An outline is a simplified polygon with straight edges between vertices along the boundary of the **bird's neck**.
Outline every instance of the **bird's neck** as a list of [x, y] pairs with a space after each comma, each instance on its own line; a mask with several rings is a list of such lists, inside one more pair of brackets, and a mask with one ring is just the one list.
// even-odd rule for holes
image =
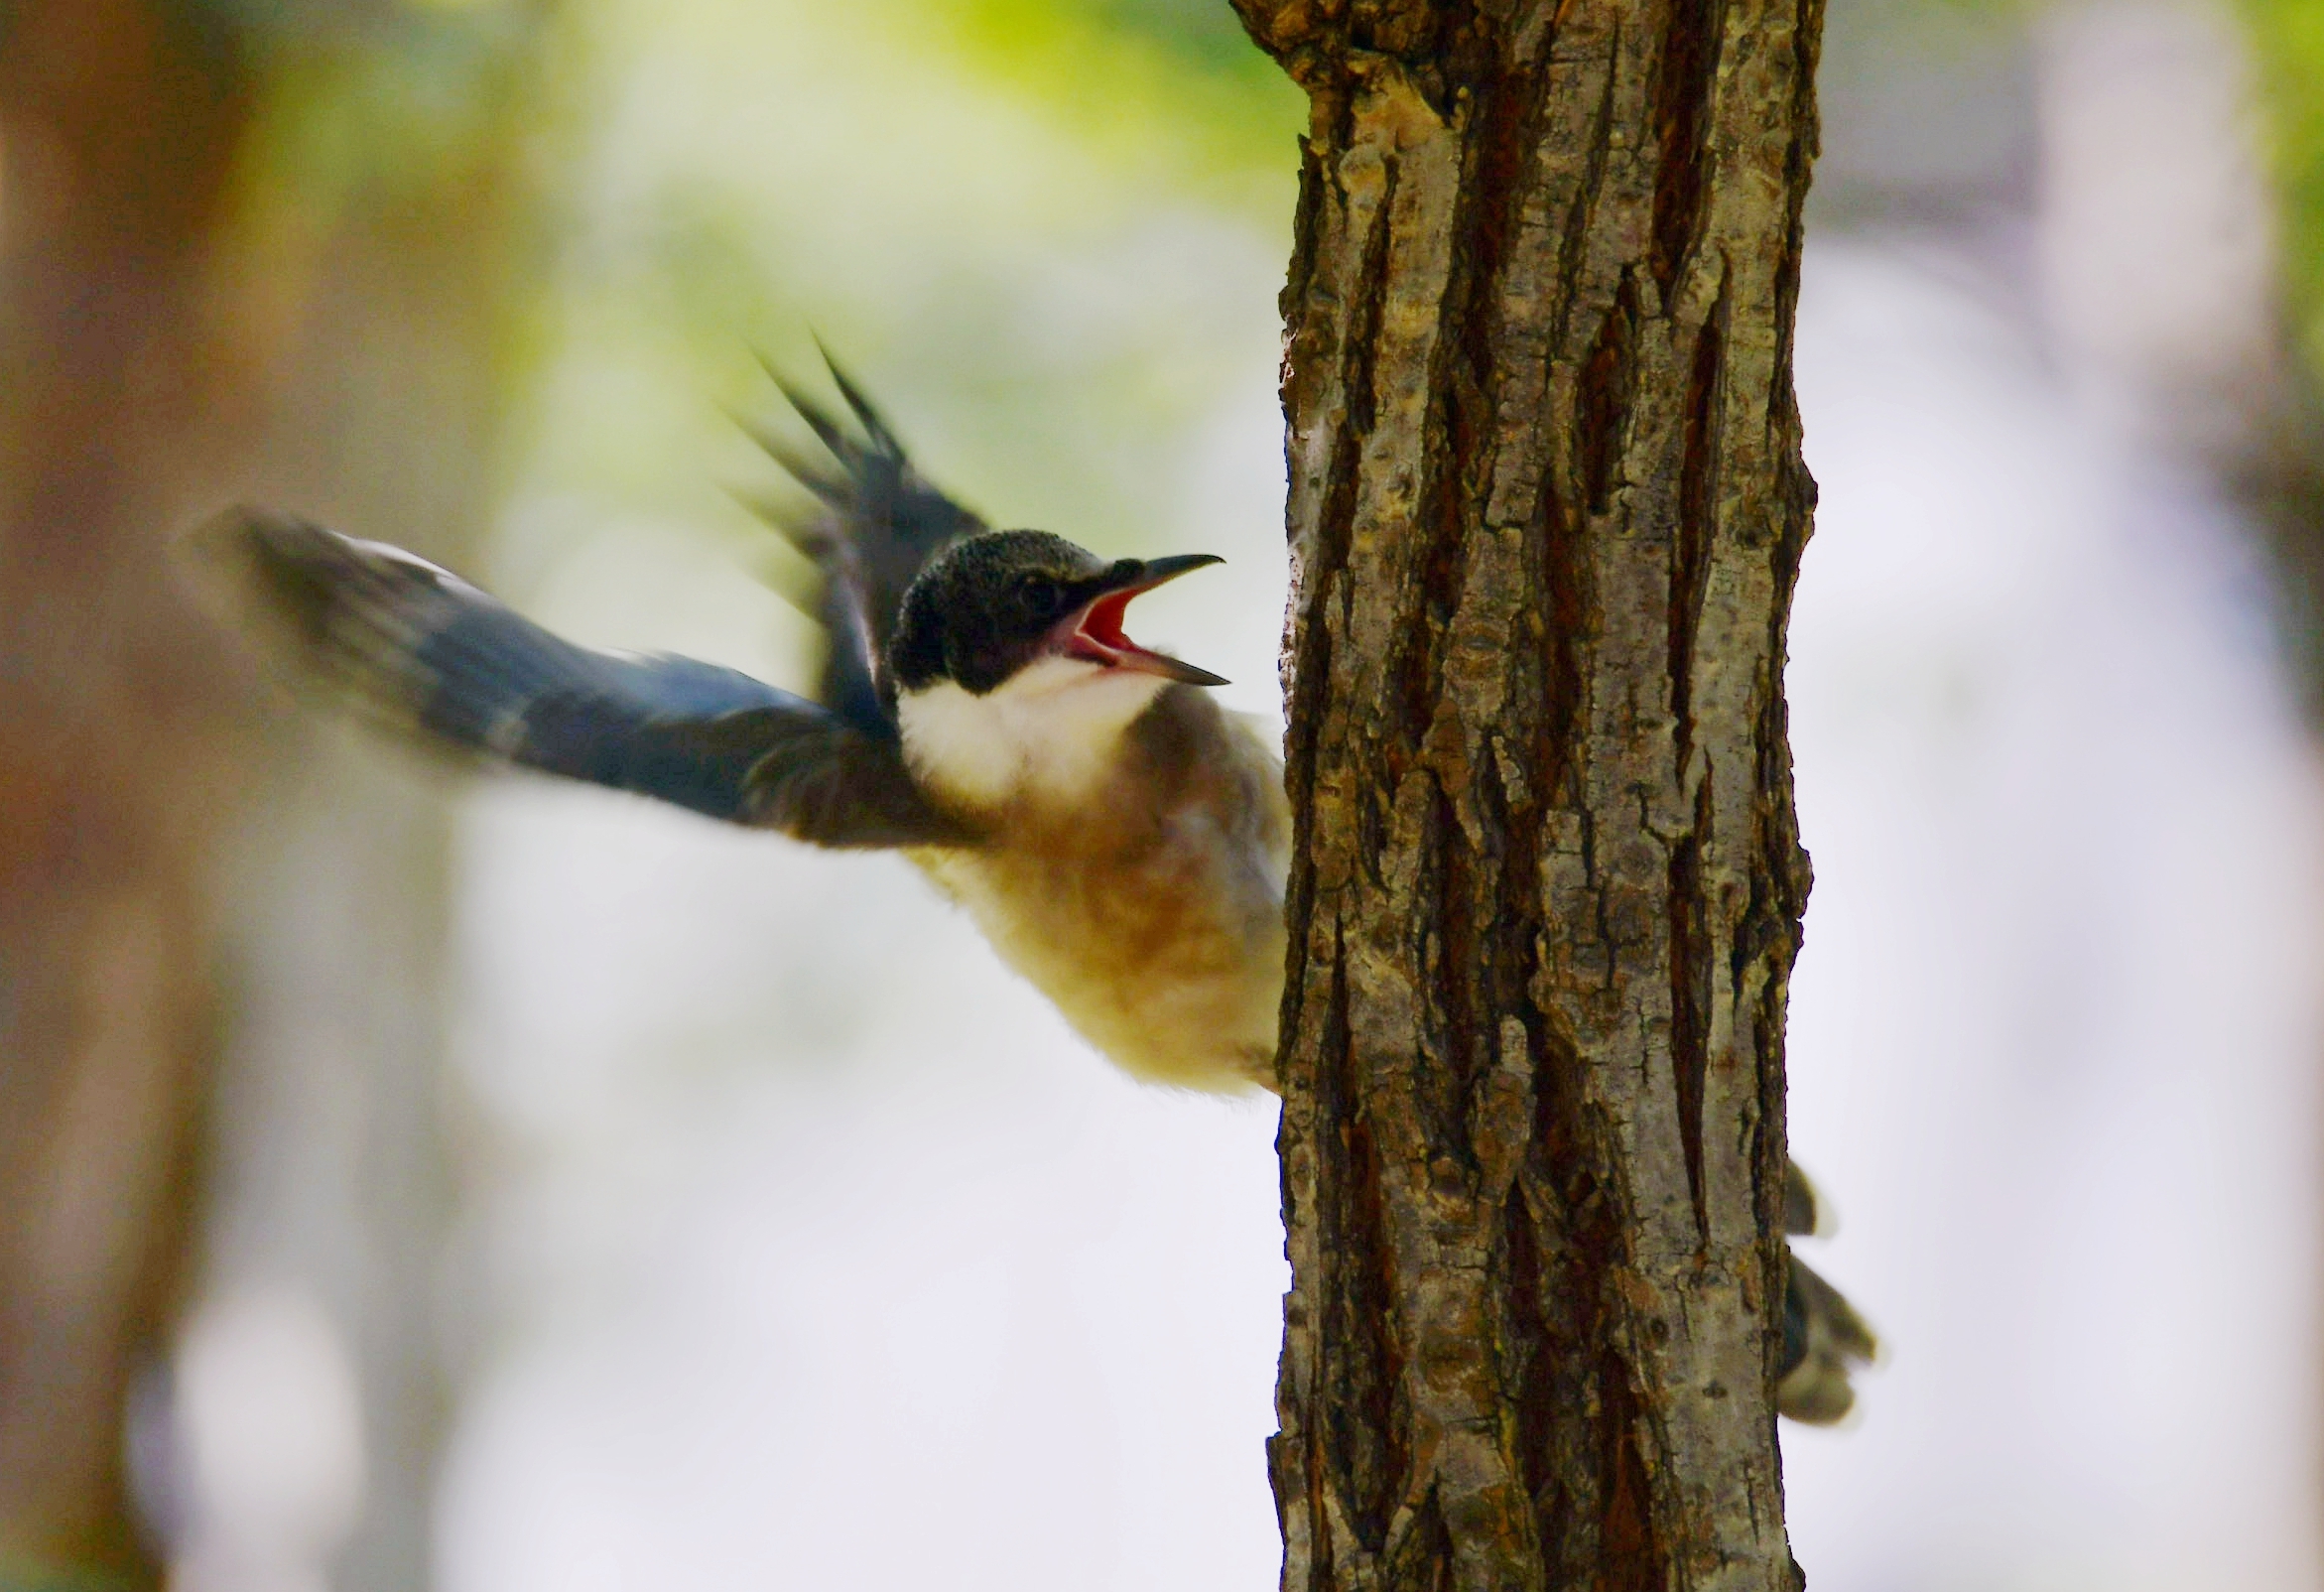
[[1095, 667], [1079, 660], [1052, 657], [1029, 665], [991, 692], [978, 696], [948, 680], [899, 696], [898, 721], [908, 761], [917, 779], [941, 796], [974, 810], [989, 811], [1027, 802], [1068, 808], [1097, 793], [1117, 763], [1124, 733], [1169, 684], [1153, 674]]

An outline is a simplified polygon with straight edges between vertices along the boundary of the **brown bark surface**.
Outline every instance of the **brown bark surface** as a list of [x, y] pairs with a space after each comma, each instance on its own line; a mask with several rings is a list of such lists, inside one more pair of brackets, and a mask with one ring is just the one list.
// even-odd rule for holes
[[1788, 603], [1813, 505], [1789, 371], [1820, 0], [1579, 0], [1486, 6], [1235, 0], [1249, 30], [1311, 94], [1313, 114], [1285, 311], [1293, 596], [1286, 642], [1289, 785], [1297, 818], [1280, 1144], [1293, 1275], [1271, 1457], [1291, 1589], [1793, 1587], [1784, 1527], [1771, 1388], [1782, 1287], [1783, 1015], [1809, 874], [1794, 828], [1781, 676]]

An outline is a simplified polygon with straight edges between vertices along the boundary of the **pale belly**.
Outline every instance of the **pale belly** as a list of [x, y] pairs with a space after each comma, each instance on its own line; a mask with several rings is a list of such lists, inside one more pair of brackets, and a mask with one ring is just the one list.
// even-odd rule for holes
[[1285, 941], [1280, 878], [1269, 859], [1232, 856], [1213, 838], [1196, 832], [1149, 850], [1133, 862], [1002, 851], [915, 853], [914, 861], [974, 919], [1003, 959], [1045, 995], [1089, 1042], [1134, 1077], [1158, 1084], [1225, 1093], [1272, 1087]]

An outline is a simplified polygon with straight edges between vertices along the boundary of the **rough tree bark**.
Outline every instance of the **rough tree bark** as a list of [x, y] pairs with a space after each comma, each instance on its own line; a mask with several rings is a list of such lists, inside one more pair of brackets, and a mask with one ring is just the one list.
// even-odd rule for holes
[[1795, 833], [1781, 674], [1789, 599], [1813, 505], [1789, 371], [1821, 0], [1234, 0], [1249, 31], [1309, 92], [1313, 112], [1285, 309], [1293, 596], [1287, 634], [1288, 777], [1298, 825], [1284, 1028], [1283, 1191], [1293, 1266], [1272, 1457], [1290, 1588], [1792, 1588], [1770, 1390], [1782, 1280], [1783, 1020], [1809, 872]]

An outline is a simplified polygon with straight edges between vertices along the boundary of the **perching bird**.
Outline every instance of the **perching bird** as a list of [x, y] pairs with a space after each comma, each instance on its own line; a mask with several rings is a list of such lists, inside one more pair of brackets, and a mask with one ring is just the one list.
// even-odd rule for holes
[[[464, 751], [648, 796], [823, 847], [902, 849], [1097, 1049], [1138, 1078], [1202, 1090], [1273, 1089], [1290, 827], [1279, 753], [1250, 722], [1222, 710], [1204, 689], [1224, 680], [1124, 635], [1123, 611], [1138, 594], [1218, 560], [1208, 555], [1108, 562], [1047, 532], [991, 529], [925, 481], [862, 393], [833, 369], [859, 434], [785, 388], [839, 467], [800, 459], [772, 436], [760, 440], [822, 506], [782, 528], [823, 576], [816, 606], [830, 646], [815, 702], [691, 658], [604, 653], [559, 639], [453, 576], [392, 546], [352, 540], [285, 515], [235, 510], [197, 534], [207, 556], [227, 559], [308, 673], [328, 679], [361, 710]], [[1779, 1408], [1801, 1421], [1835, 1421], [1851, 1407], [1850, 1367], [1873, 1355], [1872, 1336], [1838, 1293], [1794, 1260], [1786, 1299]], [[1814, 1191], [1793, 1171], [1786, 1227], [1800, 1233], [1816, 1226]]]

